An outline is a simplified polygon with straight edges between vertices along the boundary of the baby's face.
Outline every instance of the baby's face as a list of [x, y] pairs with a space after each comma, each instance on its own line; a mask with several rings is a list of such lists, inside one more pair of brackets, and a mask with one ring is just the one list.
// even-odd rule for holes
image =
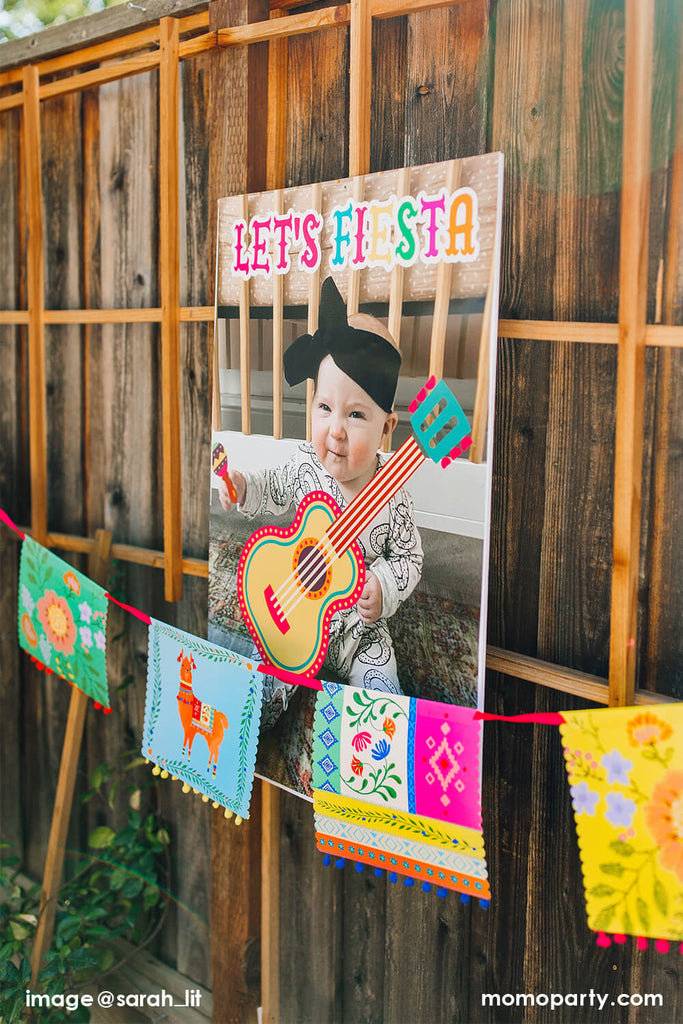
[[317, 456], [325, 470], [339, 483], [347, 500], [356, 495], [373, 476], [376, 468], [376, 455], [384, 434], [392, 430], [397, 418], [394, 413], [386, 414], [363, 389], [337, 366], [329, 354], [320, 364], [312, 412], [312, 442]]

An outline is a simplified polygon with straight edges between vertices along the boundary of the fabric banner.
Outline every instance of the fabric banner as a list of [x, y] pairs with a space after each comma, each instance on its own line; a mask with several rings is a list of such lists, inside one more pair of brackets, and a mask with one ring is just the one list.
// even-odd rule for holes
[[595, 931], [662, 939], [683, 940], [683, 704], [669, 704], [646, 709], [634, 707], [563, 713], [567, 723], [560, 727], [581, 856], [589, 928]]
[[32, 657], [104, 706], [109, 708], [109, 699], [106, 668], [106, 635], [108, 603], [105, 590], [44, 547], [26, 536], [22, 544], [19, 581], [18, 628], [19, 645]]
[[482, 723], [475, 719], [475, 709], [364, 690], [325, 681], [316, 702], [314, 724], [313, 779], [317, 845], [322, 852], [343, 857], [486, 900], [490, 897], [481, 827], [480, 755]]
[[153, 619], [149, 627], [148, 674], [142, 753], [170, 775], [242, 817], [248, 817], [262, 705], [263, 682], [256, 664], [232, 652]]

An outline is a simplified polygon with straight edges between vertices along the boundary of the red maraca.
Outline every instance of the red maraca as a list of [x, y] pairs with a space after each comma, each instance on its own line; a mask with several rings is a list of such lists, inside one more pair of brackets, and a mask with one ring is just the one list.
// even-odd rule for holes
[[228, 472], [228, 464], [227, 455], [222, 444], [219, 442], [213, 446], [212, 461], [213, 471], [217, 476], [225, 481], [229, 494], [231, 500], [234, 504], [238, 504], [238, 496]]

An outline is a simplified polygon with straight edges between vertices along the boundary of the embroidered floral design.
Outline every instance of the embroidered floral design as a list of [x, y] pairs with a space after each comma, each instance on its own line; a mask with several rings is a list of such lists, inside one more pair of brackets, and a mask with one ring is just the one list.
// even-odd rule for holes
[[32, 615], [35, 609], [35, 603], [31, 594], [28, 588], [25, 584], [22, 584], [20, 590], [21, 602], [30, 616]]
[[600, 794], [590, 789], [585, 781], [583, 781], [576, 785], [570, 786], [570, 793], [574, 810], [577, 815], [584, 813], [592, 816], [595, 815], [596, 807], [600, 799]]
[[385, 717], [382, 728], [383, 730], [389, 737], [393, 739], [396, 731], [396, 724], [393, 718]]
[[628, 773], [633, 769], [634, 765], [632, 761], [623, 757], [616, 748], [602, 757], [600, 763], [607, 770], [607, 782], [611, 785], [617, 783], [627, 786], [631, 785]]
[[353, 773], [358, 776], [362, 776], [364, 767], [363, 763], [355, 756], [352, 759], [350, 767]]
[[79, 581], [73, 571], [68, 571], [63, 576], [64, 582], [74, 594], [79, 595], [81, 590], [81, 586]]
[[683, 771], [674, 769], [665, 772], [654, 788], [651, 801], [644, 809], [644, 815], [647, 826], [660, 848], [659, 861], [663, 868], [674, 873], [683, 884]]
[[79, 604], [79, 613], [81, 618], [84, 622], [89, 623], [93, 615], [92, 609], [88, 603], [84, 601]]
[[363, 731], [363, 732], [358, 733], [352, 738], [351, 743], [355, 750], [359, 752], [365, 749], [372, 741], [371, 733]]
[[38, 636], [31, 620], [30, 615], [23, 613], [21, 620], [21, 627], [28, 643], [34, 648], [38, 642]]
[[93, 634], [95, 646], [102, 652], [105, 650], [106, 644], [106, 639], [104, 633], [99, 631]]
[[622, 827], [627, 829], [631, 826], [636, 810], [636, 802], [627, 798], [620, 792], [608, 792], [605, 797], [608, 808], [604, 815], [605, 819], [616, 828]]
[[372, 758], [377, 761], [382, 760], [387, 757], [391, 750], [389, 743], [383, 739], [376, 743], [371, 752]]
[[48, 640], [56, 650], [66, 655], [73, 654], [76, 635], [76, 629], [71, 611], [65, 599], [57, 596], [53, 590], [48, 590], [37, 603], [38, 617]]
[[79, 629], [79, 634], [82, 645], [88, 649], [92, 647], [93, 642], [93, 638], [91, 629], [87, 626], [81, 626]]
[[673, 734], [671, 727], [666, 723], [650, 712], [642, 712], [627, 723], [627, 732], [630, 744], [635, 747], [647, 744], [652, 744], [668, 740]]

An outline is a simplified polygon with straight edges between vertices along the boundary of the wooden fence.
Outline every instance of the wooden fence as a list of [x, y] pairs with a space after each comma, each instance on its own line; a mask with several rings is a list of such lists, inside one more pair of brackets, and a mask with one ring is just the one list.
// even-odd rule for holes
[[[2, 262], [0, 503], [38, 539], [79, 557], [99, 526], [112, 530], [121, 586], [129, 602], [201, 635], [206, 623], [210, 330], [217, 197], [501, 149], [505, 155], [505, 201], [489, 617], [487, 707], [500, 713], [565, 709], [587, 700], [616, 703], [681, 697], [681, 637], [680, 390], [675, 388], [683, 344], [681, 230], [683, 79], [679, 72], [683, 17], [679, 0], [571, 0], [358, 1], [294, 13], [289, 2], [215, 0], [204, 8], [153, 0], [144, 11], [116, 9], [88, 20], [88, 47], [66, 27], [0, 52], [0, 163], [3, 173]], [[629, 946], [598, 950], [585, 926], [579, 862], [558, 737], [552, 728], [491, 726], [485, 730], [484, 825], [494, 901], [488, 912], [389, 885], [383, 879], [323, 869], [314, 846], [310, 806], [290, 797], [274, 803], [270, 786], [257, 791], [251, 823], [238, 831], [168, 784], [159, 795], [173, 832], [173, 890], [181, 903], [164, 932], [160, 953], [201, 983], [211, 983], [210, 919], [215, 1020], [245, 1020], [259, 998], [259, 938], [263, 894], [264, 994], [272, 1016], [288, 1022], [521, 1020], [519, 1011], [481, 1007], [481, 992], [662, 992], [664, 1008], [605, 1009], [604, 1021], [669, 1021], [677, 1016], [676, 960]], [[2, 780], [19, 777], [19, 786], [3, 786], [2, 835], [20, 844], [28, 871], [42, 873], [67, 697], [58, 681], [45, 681], [16, 651], [16, 545], [2, 534]], [[144, 704], [145, 634], [114, 612], [111, 677], [136, 681], [116, 696], [115, 716], [89, 720], [87, 768], [138, 742]], [[92, 810], [73, 821], [69, 843], [77, 848], [96, 819]], [[523, 1021], [545, 1021], [548, 1012], [527, 1007]], [[271, 842], [280, 813], [280, 844]]]

